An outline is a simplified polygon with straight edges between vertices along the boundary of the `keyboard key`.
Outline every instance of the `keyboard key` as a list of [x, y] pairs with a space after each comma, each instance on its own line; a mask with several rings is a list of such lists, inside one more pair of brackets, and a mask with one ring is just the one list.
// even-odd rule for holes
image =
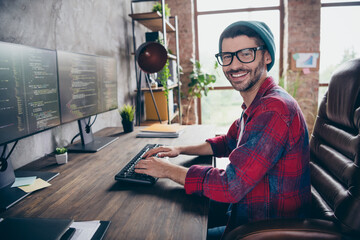
[[153, 148], [160, 146], [159, 144], [147, 144], [134, 158], [130, 160], [126, 166], [115, 176], [115, 180], [119, 181], [130, 182], [134, 182], [148, 184], [153, 184], [159, 179], [145, 174], [140, 174], [135, 172], [135, 166], [143, 157], [146, 152]]

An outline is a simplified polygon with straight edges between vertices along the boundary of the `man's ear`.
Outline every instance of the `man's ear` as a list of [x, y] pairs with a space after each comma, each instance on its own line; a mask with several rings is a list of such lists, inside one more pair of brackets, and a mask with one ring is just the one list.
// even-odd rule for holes
[[265, 51], [264, 57], [265, 63], [266, 65], [272, 62], [272, 59], [270, 53], [267, 51]]

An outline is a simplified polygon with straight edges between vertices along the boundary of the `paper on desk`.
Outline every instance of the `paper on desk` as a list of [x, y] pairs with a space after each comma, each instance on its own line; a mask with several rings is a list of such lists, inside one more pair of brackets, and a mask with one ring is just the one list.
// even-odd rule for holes
[[15, 178], [15, 181], [11, 187], [16, 187], [25, 186], [33, 184], [36, 179], [36, 176], [33, 176], [29, 177], [23, 177]]
[[23, 186], [19, 187], [19, 188], [28, 193], [41, 189], [52, 185], [40, 178], [37, 178], [34, 183], [28, 186]]
[[96, 220], [97, 221], [91, 221], [77, 222], [73, 222], [70, 226], [70, 228], [74, 228], [76, 229], [74, 234], [71, 240], [87, 240], [91, 239], [97, 230], [100, 225], [100, 221]]

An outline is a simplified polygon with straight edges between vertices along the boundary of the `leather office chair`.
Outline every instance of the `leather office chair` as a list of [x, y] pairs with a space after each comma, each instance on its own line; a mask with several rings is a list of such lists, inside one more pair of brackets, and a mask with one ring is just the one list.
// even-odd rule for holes
[[225, 239], [360, 239], [360, 117], [360, 59], [354, 59], [341, 65], [332, 75], [328, 90], [321, 103], [310, 141], [311, 155], [310, 164], [311, 168], [312, 200], [311, 218], [305, 219], [281, 219], [249, 223], [235, 229], [225, 236]]

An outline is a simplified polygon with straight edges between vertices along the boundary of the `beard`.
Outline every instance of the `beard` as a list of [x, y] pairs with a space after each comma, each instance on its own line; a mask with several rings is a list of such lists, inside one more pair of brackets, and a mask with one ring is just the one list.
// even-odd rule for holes
[[[265, 64], [263, 60], [263, 55], [261, 60], [255, 69], [251, 69], [241, 68], [227, 71], [225, 74], [226, 77], [236, 91], [244, 92], [249, 91], [252, 87], [258, 83], [265, 70]], [[240, 85], [235, 83], [231, 80], [231, 74], [241, 73], [239, 72], [248, 72], [248, 73], [250, 77], [249, 81], [245, 82]]]

